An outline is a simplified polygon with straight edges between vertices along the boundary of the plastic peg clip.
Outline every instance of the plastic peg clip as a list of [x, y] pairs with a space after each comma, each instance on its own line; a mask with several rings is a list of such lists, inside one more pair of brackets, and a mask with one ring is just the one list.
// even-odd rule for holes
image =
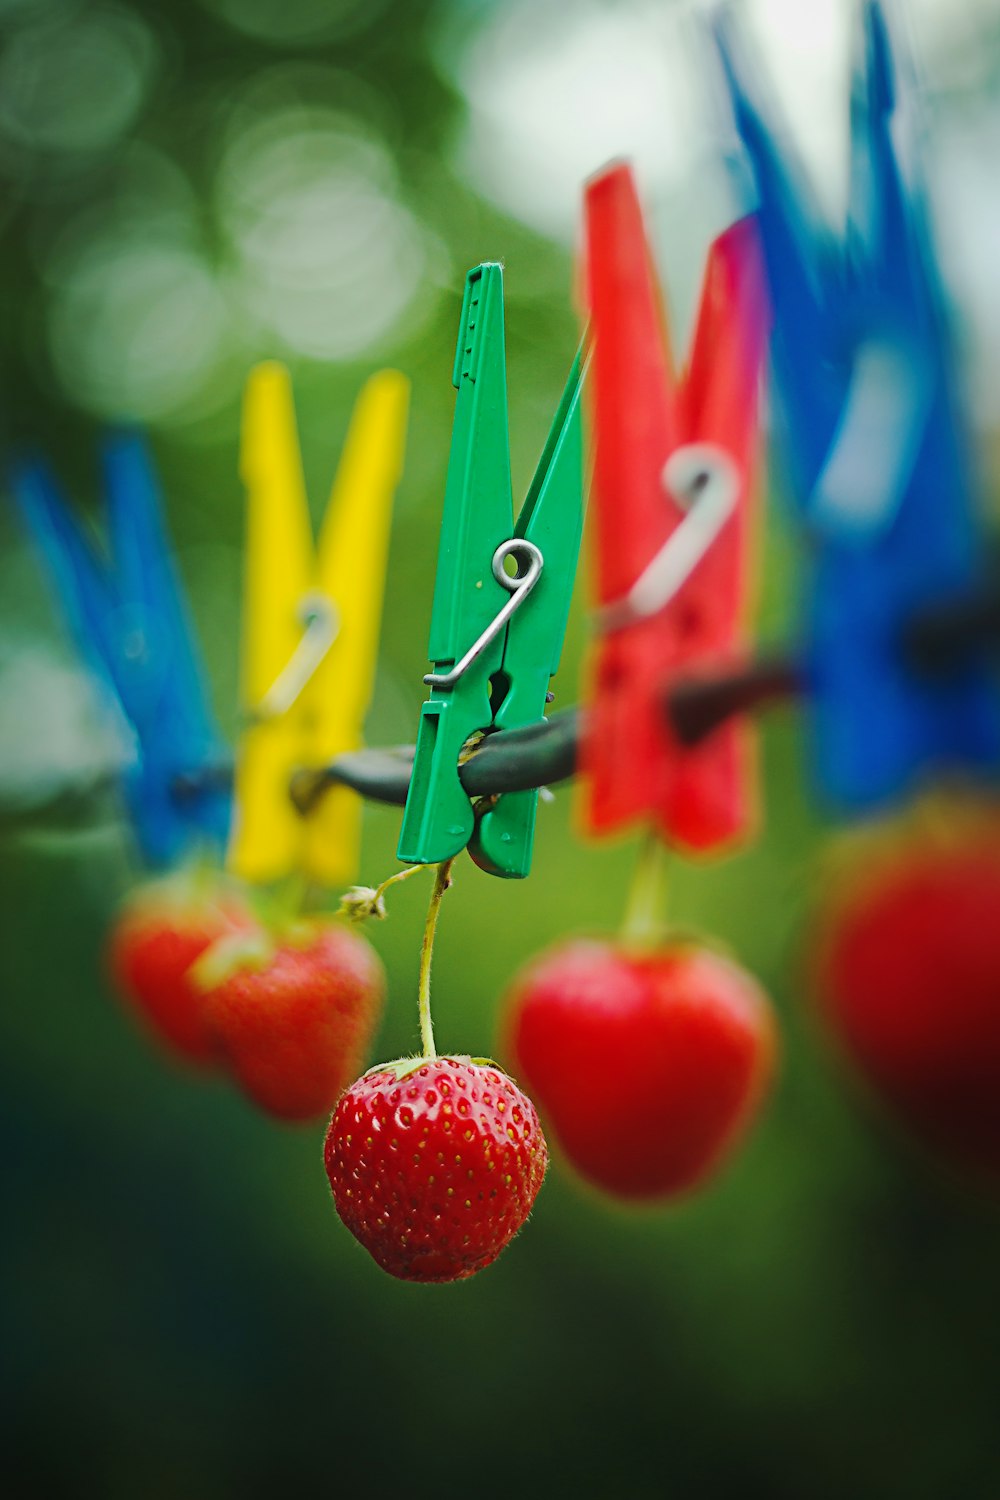
[[458, 391], [445, 496], [428, 654], [435, 666], [425, 679], [432, 691], [422, 710], [412, 776], [397, 854], [408, 863], [439, 863], [467, 846], [474, 860], [491, 875], [522, 879], [530, 871], [538, 791], [505, 794], [492, 806], [475, 810], [458, 777], [459, 758], [477, 736], [543, 721], [550, 679], [558, 667], [576, 572], [583, 518], [580, 392], [583, 375], [582, 352], [577, 355], [528, 494], [514, 525], [508, 436], [502, 268], [489, 262], [468, 272], [452, 380]]
[[362, 744], [363, 724], [374, 681], [393, 500], [402, 469], [410, 382], [390, 369], [372, 376], [359, 394], [317, 544], [313, 541], [288, 371], [272, 361], [252, 370], [245, 395], [241, 465], [247, 499], [242, 677], [247, 719], [237, 757], [234, 826], [228, 861], [235, 874], [262, 883], [297, 872], [328, 886], [355, 879], [360, 851], [361, 801], [346, 787], [333, 787], [304, 819], [294, 808], [288, 791], [294, 771], [319, 767]]
[[[78, 648], [104, 690], [105, 700], [130, 733], [131, 749], [123, 775], [123, 789], [131, 822], [144, 856], [155, 866], [171, 863], [195, 845], [224, 846], [229, 826], [230, 792], [218, 772], [227, 754], [209, 706], [207, 690], [185, 601], [163, 522], [161, 499], [146, 446], [136, 433], [117, 433], [107, 439], [103, 453], [108, 560], [97, 554], [70, 512], [47, 465], [37, 457], [17, 463], [11, 476], [14, 495], [58, 596]], [[177, 784], [186, 778], [195, 789], [180, 796]]]
[[581, 752], [583, 821], [588, 833], [601, 836], [643, 821], [680, 846], [703, 851], [736, 838], [748, 825], [751, 786], [746, 724], [731, 721], [697, 746], [683, 746], [672, 732], [665, 709], [665, 691], [678, 672], [735, 659], [744, 649], [758, 383], [766, 336], [767, 306], [755, 224], [751, 218], [735, 223], [711, 246], [688, 372], [679, 380], [673, 372], [658, 287], [633, 175], [627, 164], [613, 164], [587, 184], [585, 199], [586, 286], [593, 338], [592, 417], [595, 446], [592, 557], [597, 638], [589, 669], [588, 702]]
[[755, 97], [729, 26], [718, 26], [716, 36], [738, 128], [756, 179], [763, 249], [774, 312], [771, 350], [776, 412], [796, 509], [814, 560], [806, 586], [807, 640], [804, 669], [811, 691], [812, 739], [819, 781], [835, 804], [865, 810], [907, 795], [925, 774], [956, 768], [993, 769], [1000, 763], [1000, 692], [983, 648], [972, 647], [948, 673], [930, 674], [909, 658], [901, 645], [906, 620], [922, 608], [973, 593], [982, 585], [986, 548], [973, 500], [967, 446], [959, 414], [941, 283], [917, 179], [917, 90], [895, 67], [881, 6], [864, 5], [852, 94], [850, 196], [847, 233], [841, 240], [829, 232], [787, 133]]

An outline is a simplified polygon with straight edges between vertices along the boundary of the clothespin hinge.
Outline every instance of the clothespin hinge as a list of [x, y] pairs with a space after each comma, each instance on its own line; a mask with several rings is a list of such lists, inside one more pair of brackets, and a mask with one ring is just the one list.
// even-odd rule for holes
[[272, 720], [285, 714], [296, 702], [332, 647], [339, 633], [340, 617], [334, 602], [320, 591], [310, 591], [301, 599], [298, 614], [304, 628], [302, 637], [287, 664], [258, 703], [250, 709], [248, 717], [254, 721]]
[[[499, 635], [514, 614], [526, 600], [540, 577], [544, 564], [543, 554], [535, 544], [522, 538], [515, 537], [501, 543], [495, 550], [492, 561], [492, 570], [495, 580], [511, 594], [510, 598], [457, 664], [445, 673], [428, 673], [423, 677], [424, 684], [441, 689], [454, 686], [493, 640]], [[516, 557], [519, 563], [519, 572], [515, 575], [508, 574], [503, 566], [507, 557]], [[527, 559], [527, 566], [524, 572], [520, 573], [520, 560]]]
[[596, 611], [597, 630], [605, 634], [657, 614], [674, 598], [733, 513], [739, 495], [740, 479], [735, 463], [723, 449], [712, 443], [690, 443], [677, 448], [665, 462], [661, 477], [664, 490], [686, 515], [623, 597]]

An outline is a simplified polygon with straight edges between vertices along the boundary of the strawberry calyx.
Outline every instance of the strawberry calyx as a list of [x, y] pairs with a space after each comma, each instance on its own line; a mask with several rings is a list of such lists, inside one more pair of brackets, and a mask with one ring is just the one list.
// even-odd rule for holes
[[619, 935], [614, 945], [619, 952], [639, 959], [662, 956], [667, 953], [682, 955], [688, 953], [709, 952], [735, 963], [738, 958], [733, 948], [715, 933], [710, 933], [693, 926], [679, 926], [663, 924], [655, 935], [650, 934], [637, 939], [625, 934]]
[[382, 887], [355, 885], [347, 889], [341, 897], [339, 913], [349, 920], [359, 924], [371, 919], [378, 920], [385, 920], [387, 913]]
[[880, 879], [886, 873], [910, 862], [918, 850], [928, 858], [941, 857], [1000, 839], [1000, 804], [994, 796], [964, 787], [939, 785], [921, 796], [900, 813], [841, 832], [826, 844], [816, 872], [826, 888], [849, 893], [856, 891], [859, 877]]
[[491, 1067], [506, 1075], [506, 1070], [489, 1057], [476, 1057], [466, 1054], [437, 1054], [433, 1056], [413, 1055], [378, 1064], [368, 1069], [361, 1077], [367, 1078], [382, 1073], [391, 1073], [397, 1083], [419, 1071], [424, 1065], [450, 1061], [463, 1065]]
[[261, 972], [269, 966], [279, 948], [307, 950], [314, 946], [333, 922], [332, 917], [307, 917], [297, 916], [266, 922], [259, 920], [255, 926], [238, 930], [220, 937], [192, 966], [191, 977], [198, 989], [207, 992], [223, 984], [237, 972]]
[[813, 868], [813, 901], [823, 911], [823, 922], [816, 939], [820, 955], [841, 921], [879, 898], [880, 891], [918, 867], [928, 869], [980, 851], [986, 853], [1000, 845], [1000, 802], [985, 792], [953, 787], [935, 787], [902, 811], [837, 834]]
[[200, 863], [179, 868], [166, 875], [148, 881], [130, 891], [127, 898], [127, 908], [133, 916], [140, 918], [146, 915], [156, 918], [168, 914], [182, 918], [201, 915], [208, 907], [225, 907], [228, 901], [235, 903], [238, 898], [236, 890], [221, 872]]
[[309, 917], [299, 916], [267, 925], [266, 929], [274, 945], [279, 943], [283, 946], [303, 950], [311, 948], [321, 936], [324, 931], [332, 925], [332, 917]]
[[341, 897], [338, 914], [357, 925], [369, 920], [385, 920], [387, 916], [385, 895], [390, 888], [433, 866], [414, 864], [405, 866], [382, 881], [378, 886], [356, 885], [349, 887]]
[[260, 972], [266, 968], [274, 956], [276, 945], [272, 936], [261, 927], [225, 935], [209, 947], [191, 967], [189, 977], [198, 990], [204, 993], [214, 990], [238, 972]]

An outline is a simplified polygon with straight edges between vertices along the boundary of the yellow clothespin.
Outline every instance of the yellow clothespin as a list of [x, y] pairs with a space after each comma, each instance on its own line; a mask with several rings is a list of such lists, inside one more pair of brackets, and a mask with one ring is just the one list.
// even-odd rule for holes
[[229, 868], [250, 881], [267, 882], [297, 872], [326, 885], [354, 880], [359, 856], [361, 803], [347, 788], [332, 788], [305, 819], [289, 801], [290, 776], [299, 768], [318, 768], [340, 753], [359, 748], [373, 681], [382, 604], [392, 502], [402, 468], [410, 384], [401, 373], [385, 369], [369, 379], [358, 397], [316, 547], [313, 542], [288, 370], [270, 361], [251, 370], [244, 401], [241, 470], [247, 490], [247, 521], [242, 690], [249, 717], [237, 755]]

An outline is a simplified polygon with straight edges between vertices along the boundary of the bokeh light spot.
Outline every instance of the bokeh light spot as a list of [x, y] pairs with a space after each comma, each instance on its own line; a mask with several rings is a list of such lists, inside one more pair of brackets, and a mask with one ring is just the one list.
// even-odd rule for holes
[[289, 109], [273, 112], [237, 136], [223, 156], [217, 184], [218, 209], [236, 259], [235, 286], [244, 308], [294, 351], [317, 358], [350, 359], [389, 332], [414, 298], [425, 274], [426, 253], [421, 226], [397, 198], [394, 164], [382, 144], [337, 112]]
[[701, 112], [697, 86], [673, 9], [633, 3], [612, 8], [590, 1], [569, 9], [551, 0], [518, 0], [494, 10], [470, 37], [441, 30], [436, 48], [441, 67], [464, 93], [469, 109], [468, 128], [458, 144], [458, 166], [470, 184], [519, 218], [546, 233], [569, 240], [575, 236], [580, 183], [612, 156], [627, 155], [637, 162], [645, 182], [655, 187], [675, 180], [687, 162]]
[[0, 716], [0, 815], [45, 804], [69, 790], [82, 787], [120, 769], [130, 757], [129, 732], [85, 671], [66, 665], [41, 647], [6, 636], [0, 649], [0, 686], [5, 702], [18, 704], [18, 711]]
[[278, 44], [341, 39], [370, 25], [384, 9], [385, 0], [203, 0], [208, 9], [239, 31], [261, 40]]
[[0, 133], [9, 143], [36, 152], [77, 154], [100, 151], [115, 143], [132, 124], [146, 96], [156, 57], [156, 43], [148, 27], [133, 13], [101, 5], [63, 17], [47, 17], [14, 33], [0, 59]]
[[[696, 181], [704, 188], [720, 171], [719, 156], [737, 144], [720, 90], [712, 87], [713, 62], [709, 42], [690, 11], [712, 5], [674, 6], [631, 0], [612, 6], [587, 0], [568, 8], [555, 0], [515, 0], [488, 10], [476, 24], [457, 11], [445, 11], [434, 43], [438, 64], [466, 98], [469, 119], [456, 144], [457, 165], [468, 182], [507, 211], [546, 234], [570, 243], [577, 233], [580, 183], [613, 157], [629, 157], [651, 199]], [[848, 18], [838, 0], [748, 0], [741, 15], [771, 73], [811, 169], [820, 173], [820, 192], [826, 201], [842, 196]]]
[[133, 235], [108, 239], [98, 236], [84, 246], [53, 293], [48, 319], [53, 362], [64, 386], [83, 407], [116, 418], [147, 420], [169, 416], [188, 405], [211, 376], [227, 344], [228, 310], [224, 296], [205, 262], [191, 248]]

